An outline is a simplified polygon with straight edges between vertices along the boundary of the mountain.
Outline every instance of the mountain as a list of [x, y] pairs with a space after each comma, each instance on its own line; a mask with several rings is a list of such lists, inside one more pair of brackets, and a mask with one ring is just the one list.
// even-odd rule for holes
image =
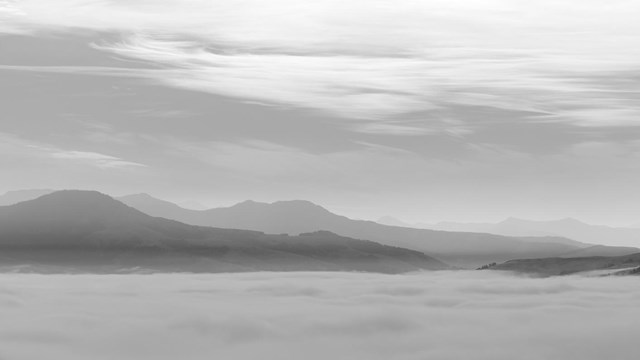
[[120, 198], [127, 204], [153, 216], [160, 216], [195, 225], [254, 230], [279, 234], [294, 234], [324, 230], [350, 237], [375, 241], [384, 244], [406, 248], [426, 253], [453, 265], [474, 268], [490, 262], [500, 262], [517, 258], [533, 258], [559, 256], [585, 248], [590, 245], [558, 237], [512, 237], [481, 233], [449, 232], [384, 225], [371, 221], [355, 220], [332, 213], [324, 208], [308, 201], [299, 200], [265, 203], [246, 201], [230, 207], [213, 209], [202, 211], [183, 209], [173, 204], [144, 196], [137, 196], [133, 198]]
[[177, 204], [179, 206], [182, 208], [196, 210], [204, 210], [208, 209], [208, 207], [201, 203], [193, 200], [186, 200], [188, 201], [183, 201]]
[[577, 250], [563, 255], [563, 257], [567, 258], [580, 257], [603, 256], [621, 256], [633, 254], [640, 252], [640, 249], [632, 247], [621, 247], [613, 246], [596, 245]]
[[535, 221], [510, 218], [496, 224], [486, 223], [465, 223], [445, 222], [439, 223], [433, 226], [434, 229], [449, 231], [482, 232], [486, 232], [508, 236], [555, 236], [569, 238], [583, 243], [600, 244], [605, 243], [617, 246], [626, 247], [632, 247], [636, 248], [640, 246], [640, 229], [628, 228], [620, 228], [586, 224], [578, 220], [570, 218], [550, 221]]
[[149, 213], [144, 210], [149, 210], [153, 209], [152, 213], [159, 214], [163, 215], [153, 215], [155, 216], [159, 216], [171, 219], [177, 215], [185, 211], [190, 211], [187, 209], [183, 208], [176, 204], [171, 202], [162, 200], [155, 198], [148, 194], [144, 193], [137, 194], [133, 194], [114, 198], [117, 200], [129, 206], [137, 209], [145, 213]]
[[176, 221], [150, 216], [104, 194], [88, 191], [59, 191], [28, 201], [9, 206], [0, 207], [0, 266], [3, 270], [32, 269], [47, 271], [84, 271], [111, 272], [129, 269], [144, 269], [148, 271], [185, 271], [200, 272], [316, 270], [365, 271], [392, 273], [429, 269], [445, 269], [447, 265], [420, 252], [341, 236], [327, 232], [313, 232], [296, 236], [270, 235], [255, 231], [222, 229], [188, 225]]
[[[179, 205], [166, 201], [157, 199], [146, 193], [140, 193], [120, 197], [116, 197], [116, 199], [130, 203], [136, 203], [141, 206], [148, 202], [155, 202], [155, 206], [165, 206], [169, 208], [206, 210], [205, 206], [195, 201], [185, 201], [183, 204]], [[21, 202], [35, 199], [41, 196], [55, 192], [57, 190], [49, 189], [26, 189], [22, 190], [10, 191], [0, 196], [0, 206], [12, 205]]]
[[392, 226], [407, 227], [419, 228], [419, 226], [415, 226], [414, 224], [408, 223], [393, 217], [389, 216], [384, 216], [375, 221], [378, 223], [384, 225]]
[[54, 192], [56, 190], [46, 189], [31, 189], [27, 190], [10, 191], [0, 196], [0, 206], [12, 205], [21, 202], [31, 200], [50, 193]]
[[[500, 223], [504, 233], [497, 236], [482, 232], [501, 231], [488, 227], [492, 224], [466, 224], [470, 226], [483, 225], [477, 232], [471, 233], [409, 228], [405, 226], [394, 226], [378, 224], [370, 221], [354, 220], [334, 214], [311, 202], [299, 200], [277, 202], [270, 204], [251, 201], [246, 201], [230, 207], [205, 210], [193, 210], [183, 208], [173, 203], [155, 198], [147, 194], [136, 194], [116, 198], [128, 205], [145, 213], [194, 225], [253, 230], [269, 233], [282, 234], [296, 234], [325, 230], [354, 238], [371, 240], [388, 245], [401, 247], [423, 252], [457, 266], [474, 268], [487, 263], [505, 261], [518, 258], [603, 256], [622, 255], [638, 252], [637, 248], [627, 247], [595, 246], [559, 236], [552, 236], [553, 232], [526, 230], [522, 224], [529, 224], [527, 220], [509, 219]], [[17, 192], [21, 197], [11, 196], [15, 199], [29, 197], [33, 198], [51, 190], [30, 190]], [[572, 219], [566, 219], [557, 223], [566, 225], [580, 223]], [[386, 221], [404, 224], [396, 219], [390, 218]]]
[[375, 222], [384, 225], [395, 226], [415, 228], [422, 229], [433, 229], [433, 224], [424, 223], [418, 222], [414, 223], [406, 222], [391, 216], [384, 216], [380, 218]]
[[566, 275], [581, 272], [595, 272], [598, 274], [614, 274], [618, 273], [622, 274], [626, 273], [633, 274], [640, 265], [640, 252], [638, 253], [624, 256], [608, 257], [598, 256], [590, 257], [568, 258], [552, 258], [530, 259], [511, 260], [488, 268], [492, 270], [504, 270], [546, 276]]

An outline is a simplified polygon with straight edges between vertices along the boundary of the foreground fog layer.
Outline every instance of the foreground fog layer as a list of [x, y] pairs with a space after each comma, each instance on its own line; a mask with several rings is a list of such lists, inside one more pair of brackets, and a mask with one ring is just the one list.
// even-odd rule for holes
[[391, 275], [329, 273], [266, 273], [210, 275], [34, 275], [0, 274], [0, 360], [43, 359], [235, 359], [565, 359], [637, 359], [639, 355], [635, 332], [640, 313], [640, 279], [565, 277], [546, 279], [532, 279], [491, 272], [439, 272], [425, 274]]

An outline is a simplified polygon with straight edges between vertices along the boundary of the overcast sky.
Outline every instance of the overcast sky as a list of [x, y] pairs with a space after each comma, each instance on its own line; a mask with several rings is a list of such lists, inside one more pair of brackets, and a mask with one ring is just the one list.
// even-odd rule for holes
[[0, 0], [0, 192], [26, 188], [91, 188], [118, 195], [143, 191], [173, 201], [195, 200], [210, 206], [227, 205], [247, 199], [266, 201], [306, 198], [341, 214], [367, 219], [390, 215], [409, 221], [495, 221], [510, 216], [535, 219], [574, 217], [594, 223], [623, 225], [640, 222], [640, 2], [636, 0], [431, 0], [427, 1], [355, 0], [162, 0]]

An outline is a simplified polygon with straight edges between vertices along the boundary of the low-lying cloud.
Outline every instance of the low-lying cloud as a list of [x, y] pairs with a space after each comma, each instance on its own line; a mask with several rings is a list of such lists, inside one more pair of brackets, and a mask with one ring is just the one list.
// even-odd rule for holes
[[0, 274], [0, 358], [5, 359], [178, 359], [471, 359], [636, 359], [637, 349], [633, 335], [640, 309], [640, 289], [635, 278], [614, 278], [561, 277], [546, 279], [534, 279], [493, 272], [436, 272], [399, 275], [340, 273], [266, 273], [199, 275], [42, 275]]

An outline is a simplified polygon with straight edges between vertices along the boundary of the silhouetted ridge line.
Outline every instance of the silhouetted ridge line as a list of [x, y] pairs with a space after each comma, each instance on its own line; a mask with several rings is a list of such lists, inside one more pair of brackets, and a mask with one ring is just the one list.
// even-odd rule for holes
[[383, 244], [411, 249], [426, 253], [453, 265], [476, 268], [481, 265], [492, 262], [500, 262], [516, 258], [559, 256], [576, 251], [589, 245], [558, 237], [512, 237], [481, 233], [450, 232], [383, 225], [371, 221], [355, 220], [335, 214], [320, 206], [305, 200], [282, 201], [271, 203], [247, 201], [225, 208], [217, 208], [201, 211], [171, 208], [152, 201], [133, 203], [124, 199], [125, 202], [148, 214], [169, 218], [195, 225], [256, 230], [268, 233], [293, 235], [324, 230], [344, 236], [375, 241]]
[[[193, 225], [222, 228], [253, 230], [273, 234], [286, 234], [293, 235], [323, 230], [358, 239], [366, 239], [393, 246], [401, 247], [423, 252], [457, 266], [476, 268], [484, 264], [522, 258], [604, 256], [624, 255], [640, 251], [636, 248], [630, 247], [595, 246], [543, 232], [540, 236], [512, 236], [491, 234], [487, 231], [460, 232], [452, 231], [442, 231], [383, 225], [369, 221], [355, 220], [335, 214], [320, 206], [306, 200], [293, 200], [270, 203], [247, 201], [228, 207], [205, 210], [197, 210], [185, 209], [173, 203], [155, 198], [147, 193], [141, 193], [117, 198], [122, 202], [149, 215], [173, 220]], [[573, 226], [580, 223], [572, 218], [552, 223]], [[502, 223], [519, 224], [527, 220], [510, 219]], [[588, 228], [597, 230], [601, 228], [592, 226]]]
[[418, 251], [385, 246], [374, 242], [349, 238], [325, 232], [318, 232], [304, 236], [270, 235], [258, 231], [226, 229], [188, 225], [172, 220], [150, 216], [101, 193], [93, 191], [59, 191], [36, 199], [9, 206], [0, 207], [0, 268], [43, 269], [50, 271], [88, 271], [111, 272], [129, 268], [142, 268], [151, 271], [190, 271], [205, 272], [269, 270], [274, 271], [304, 270], [349, 271], [367, 271], [393, 273], [408, 271], [446, 269], [447, 265]]

